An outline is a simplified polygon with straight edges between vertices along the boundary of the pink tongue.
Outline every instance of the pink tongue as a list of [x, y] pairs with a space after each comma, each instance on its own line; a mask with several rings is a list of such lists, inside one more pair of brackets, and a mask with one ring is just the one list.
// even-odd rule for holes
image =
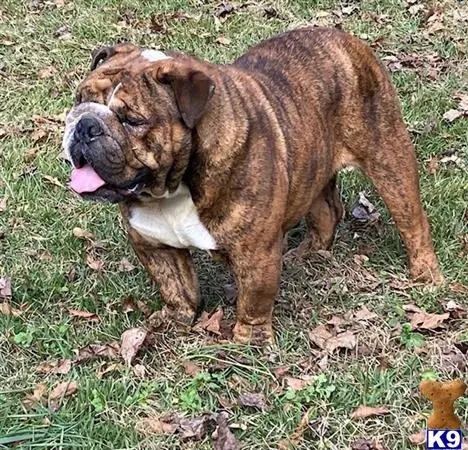
[[80, 193], [93, 192], [105, 184], [105, 182], [96, 172], [89, 164], [81, 168], [75, 168], [72, 170], [71, 177], [70, 186], [75, 192]]

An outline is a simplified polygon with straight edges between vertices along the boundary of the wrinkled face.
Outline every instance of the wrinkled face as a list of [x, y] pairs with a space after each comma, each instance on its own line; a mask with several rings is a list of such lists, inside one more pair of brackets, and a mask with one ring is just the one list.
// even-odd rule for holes
[[78, 86], [75, 105], [67, 116], [63, 144], [65, 155], [73, 167], [70, 186], [74, 191], [88, 198], [117, 202], [136, 197], [160, 197], [177, 189], [189, 160], [192, 144], [192, 131], [202, 116], [214, 89], [213, 81], [189, 59], [184, 57], [173, 57], [158, 51], [140, 49], [131, 45], [120, 45], [113, 48], [101, 48], [94, 55], [91, 74]]

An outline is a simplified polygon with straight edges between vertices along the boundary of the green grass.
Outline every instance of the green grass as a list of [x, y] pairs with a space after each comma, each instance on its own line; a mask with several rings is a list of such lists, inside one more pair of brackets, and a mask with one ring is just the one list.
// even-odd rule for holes
[[[426, 352], [420, 353], [402, 341], [400, 327], [407, 321], [401, 306], [412, 301], [431, 312], [442, 312], [442, 304], [451, 298], [467, 306], [466, 296], [449, 291], [450, 282], [468, 284], [467, 259], [461, 253], [461, 236], [468, 233], [468, 173], [460, 167], [441, 163], [435, 175], [427, 172], [427, 160], [453, 151], [468, 164], [468, 130], [466, 118], [449, 124], [442, 119], [443, 113], [457, 104], [452, 95], [467, 90], [467, 71], [465, 22], [457, 22], [454, 12], [468, 13], [465, 2], [445, 1], [443, 31], [424, 36], [423, 14], [411, 15], [400, 0], [362, 1], [359, 9], [338, 19], [343, 2], [302, 0], [255, 2], [220, 21], [215, 20], [216, 1], [163, 0], [159, 1], [71, 0], [58, 9], [53, 2], [2, 0], [0, 8], [0, 198], [7, 198], [7, 208], [0, 215], [0, 276], [10, 276], [13, 287], [12, 306], [26, 310], [18, 317], [0, 315], [0, 448], [167, 449], [212, 449], [210, 436], [201, 442], [183, 442], [175, 435], [147, 435], [136, 432], [136, 422], [148, 415], [158, 416], [174, 411], [194, 416], [204, 411], [220, 411], [219, 397], [233, 401], [244, 391], [264, 391], [269, 406], [265, 412], [233, 405], [228, 423], [239, 425], [234, 432], [246, 449], [277, 448], [277, 442], [292, 434], [305, 411], [311, 406], [311, 422], [298, 448], [346, 449], [359, 437], [379, 441], [390, 449], [410, 449], [409, 435], [424, 428], [422, 412], [427, 413], [430, 407], [416, 392], [421, 372], [431, 368], [443, 379], [463, 375], [463, 369], [448, 366], [444, 352], [468, 340], [467, 320], [452, 320], [445, 329], [424, 334]], [[431, 120], [435, 124], [427, 134], [413, 134], [421, 172], [422, 197], [432, 225], [435, 245], [448, 286], [435, 290], [413, 287], [403, 291], [392, 288], [391, 275], [404, 279], [407, 273], [404, 253], [393, 223], [370, 185], [356, 172], [341, 175], [341, 190], [348, 210], [362, 189], [384, 214], [378, 228], [356, 231], [347, 218], [340, 227], [332, 258], [318, 257], [305, 263], [286, 265], [276, 312], [277, 346], [266, 350], [216, 343], [194, 332], [186, 336], [156, 333], [153, 344], [136, 359], [148, 369], [143, 379], [122, 367], [99, 378], [95, 374], [105, 362], [92, 360], [75, 366], [67, 375], [44, 375], [34, 371], [41, 362], [73, 357], [75, 350], [92, 343], [116, 340], [128, 328], [145, 324], [142, 313], [121, 314], [121, 303], [128, 295], [158, 309], [160, 298], [126, 243], [115, 206], [84, 203], [64, 189], [50, 184], [43, 176], [51, 176], [66, 184], [69, 170], [59, 157], [62, 124], [49, 124], [46, 137], [34, 143], [33, 132], [42, 127], [34, 116], [56, 116], [72, 104], [74, 88], [88, 68], [92, 48], [127, 39], [143, 46], [178, 49], [224, 64], [251, 45], [282, 30], [311, 23], [333, 25], [340, 20], [344, 29], [369, 40], [384, 37], [379, 56], [413, 52], [423, 57], [437, 52], [443, 59], [435, 78], [426, 77], [427, 61], [419, 71], [407, 70], [392, 73], [410, 129], [421, 130]], [[317, 364], [323, 355], [309, 340], [308, 331], [332, 317], [360, 308], [363, 304], [380, 316], [368, 326], [353, 325], [359, 340], [357, 349], [332, 355], [323, 370]], [[233, 319], [234, 307], [225, 301], [222, 285], [230, 279], [225, 268], [199, 254], [198, 266], [207, 310], [222, 304], [228, 321]], [[58, 413], [40, 405], [29, 411], [21, 402], [41, 382], [49, 389], [62, 380], [77, 380], [78, 394], [65, 400]], [[75, 226], [92, 232], [105, 248], [95, 251], [105, 262], [105, 272], [99, 275], [85, 264], [85, 244], [71, 234]], [[296, 392], [280, 389], [273, 371], [289, 365], [291, 375], [317, 374], [317, 379], [307, 390]], [[167, 21], [168, 34], [151, 33], [148, 23], [154, 13], [184, 11], [193, 18]], [[349, 415], [361, 404], [388, 406], [391, 414], [365, 420], [352, 420]], [[96, 312], [101, 320], [95, 323], [69, 317], [68, 307]], [[185, 374], [181, 364], [188, 359], [205, 370], [194, 378]], [[372, 245], [376, 247], [362, 268], [352, 258]], [[138, 267], [131, 273], [118, 272], [118, 264], [124, 256]], [[468, 422], [468, 400], [458, 402], [458, 414]], [[56, 72], [51, 78], [40, 78], [38, 71], [53, 65]], [[66, 24], [70, 39], [58, 39], [55, 32]], [[368, 274], [382, 281], [377, 287], [368, 290]], [[278, 17], [265, 18], [264, 8], [274, 6]], [[227, 47], [214, 43], [221, 34], [231, 40]], [[291, 243], [299, 241], [302, 228], [292, 231]], [[74, 268], [77, 278], [70, 283], [68, 273]], [[372, 18], [384, 14], [381, 25]]]

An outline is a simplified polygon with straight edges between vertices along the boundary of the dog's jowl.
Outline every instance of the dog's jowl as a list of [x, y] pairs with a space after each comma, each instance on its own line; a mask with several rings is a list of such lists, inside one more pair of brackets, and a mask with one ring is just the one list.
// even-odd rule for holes
[[335, 183], [337, 170], [350, 164], [361, 169], [372, 181], [385, 202], [406, 245], [412, 278], [428, 282], [442, 282], [426, 216], [421, 205], [415, 152], [402, 119], [398, 99], [388, 75], [370, 49], [354, 37], [334, 29], [313, 28], [288, 32], [257, 45], [230, 65], [215, 65], [175, 52], [152, 51], [125, 44], [95, 50], [90, 75], [79, 85], [74, 106], [67, 119], [64, 141], [65, 152], [72, 163], [71, 188], [84, 197], [119, 203], [132, 247], [156, 283], [166, 304], [163, 315], [188, 324], [194, 319], [201, 298], [190, 251], [193, 246], [222, 256], [232, 270], [238, 287], [237, 318], [233, 336], [239, 342], [271, 341], [273, 308], [280, 280], [283, 236], [304, 216], [308, 226], [307, 236], [295, 252], [299, 255], [330, 247], [343, 209]]

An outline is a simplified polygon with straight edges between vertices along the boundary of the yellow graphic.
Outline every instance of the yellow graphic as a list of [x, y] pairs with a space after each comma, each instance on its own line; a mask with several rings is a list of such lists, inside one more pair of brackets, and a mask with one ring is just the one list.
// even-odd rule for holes
[[419, 388], [423, 396], [432, 402], [433, 408], [432, 414], [428, 417], [427, 424], [427, 428], [431, 429], [446, 430], [457, 430], [461, 429], [461, 420], [455, 415], [454, 408], [454, 403], [457, 398], [464, 396], [467, 386], [462, 380], [458, 379], [450, 382], [431, 381], [427, 380], [421, 382]]

